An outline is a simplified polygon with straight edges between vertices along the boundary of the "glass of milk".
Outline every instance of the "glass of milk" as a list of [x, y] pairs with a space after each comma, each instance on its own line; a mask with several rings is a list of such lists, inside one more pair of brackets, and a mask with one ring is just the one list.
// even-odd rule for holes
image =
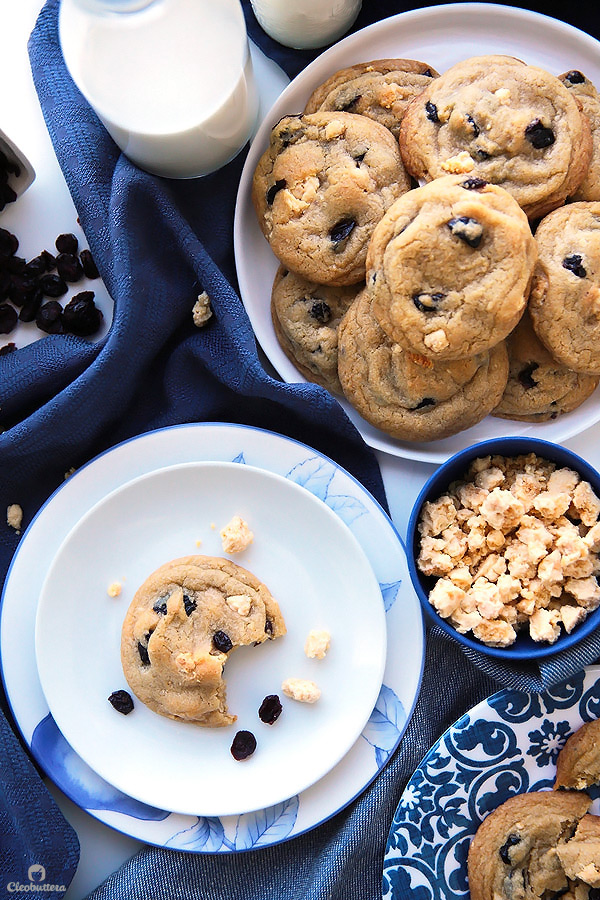
[[256, 123], [258, 101], [242, 8], [238, 0], [60, 0], [59, 34], [64, 58], [73, 79], [118, 146], [136, 164], [150, 173], [173, 178], [192, 178], [213, 172], [233, 158], [246, 143]]
[[361, 8], [362, 0], [250, 0], [253, 10], [260, 25], [266, 33], [283, 45], [298, 49], [321, 47], [338, 39], [352, 26]]

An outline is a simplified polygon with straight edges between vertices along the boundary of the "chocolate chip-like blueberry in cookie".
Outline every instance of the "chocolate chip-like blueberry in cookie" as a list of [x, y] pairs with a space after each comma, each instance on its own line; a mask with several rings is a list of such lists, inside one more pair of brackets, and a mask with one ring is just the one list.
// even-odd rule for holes
[[557, 772], [554, 786], [555, 790], [565, 789], [586, 790], [596, 784], [600, 784], [600, 718], [585, 723], [569, 737], [559, 754], [557, 760]]
[[532, 422], [550, 420], [575, 409], [583, 403], [597, 387], [600, 377], [575, 372], [555, 360], [535, 334], [527, 309], [516, 327], [506, 340], [510, 365], [507, 385], [500, 403], [493, 411], [493, 416]]
[[505, 338], [514, 327], [525, 309], [536, 253], [536, 245], [526, 216], [509, 193], [502, 188], [467, 176], [448, 175], [412, 190], [397, 200], [377, 225], [370, 244], [367, 260], [367, 286], [373, 299], [373, 314], [390, 339], [417, 353], [440, 360], [467, 358], [486, 351]]
[[398, 439], [412, 442], [436, 440], [456, 433], [478, 422], [494, 408], [502, 395], [508, 374], [507, 352], [502, 341], [489, 351], [467, 359], [451, 361], [435, 361], [392, 342], [381, 329], [371, 312], [371, 300], [366, 290], [352, 305], [342, 320], [339, 331], [338, 367], [340, 380], [346, 397], [358, 412], [371, 424]]
[[309, 116], [286, 116], [273, 128], [269, 147], [261, 157], [253, 177], [252, 198], [260, 226], [276, 257], [291, 271], [316, 283], [340, 285], [357, 284], [364, 279], [367, 246], [376, 224], [395, 199], [410, 188], [410, 181], [403, 167], [397, 143], [388, 129], [367, 117], [348, 113], [317, 112]]
[[533, 326], [539, 338], [558, 361], [575, 371], [595, 375], [600, 375], [600, 201], [582, 202], [568, 204], [544, 217], [536, 229], [535, 238], [538, 248], [538, 260], [535, 270], [529, 304]]
[[191, 556], [172, 561], [153, 572], [136, 592], [126, 615], [122, 629], [121, 656], [125, 677], [136, 696], [154, 711], [162, 715], [206, 726], [221, 726], [231, 724], [237, 717], [228, 711], [223, 669], [230, 653], [238, 646], [259, 643], [286, 634], [285, 624], [277, 603], [265, 585], [251, 573], [227, 559], [203, 556]]
[[600, 95], [592, 82], [580, 70], [571, 70], [560, 76], [562, 82], [580, 102], [584, 114], [589, 119], [592, 135], [592, 154], [589, 167], [582, 181], [570, 198], [574, 200], [595, 201], [600, 200]]
[[336, 72], [312, 93], [303, 112], [312, 113], [318, 111], [343, 111], [366, 116], [377, 121], [389, 129], [398, 138], [400, 124], [408, 103], [424, 89], [439, 73], [426, 63], [410, 59], [391, 59], [375, 60], [354, 65]]
[[274, 329], [280, 345], [288, 357], [306, 378], [327, 388], [333, 392], [342, 393], [337, 371], [338, 351], [338, 328], [342, 317], [364, 285], [344, 286], [318, 285], [292, 273], [281, 265], [276, 274], [272, 291], [271, 310]]
[[470, 58], [453, 66], [432, 82], [408, 107], [402, 121], [399, 141], [406, 168], [414, 177], [429, 180], [451, 172], [465, 173], [502, 186], [511, 193], [530, 217], [538, 217], [559, 206], [576, 191], [588, 170], [592, 149], [590, 125], [573, 93], [553, 74], [509, 56], [491, 55]]
[[544, 900], [568, 889], [569, 885], [557, 852], [572, 836], [578, 823], [586, 813], [592, 801], [585, 793], [541, 791], [513, 796], [486, 817], [478, 829], [470, 845], [468, 856], [468, 875], [471, 900], [527, 900]]

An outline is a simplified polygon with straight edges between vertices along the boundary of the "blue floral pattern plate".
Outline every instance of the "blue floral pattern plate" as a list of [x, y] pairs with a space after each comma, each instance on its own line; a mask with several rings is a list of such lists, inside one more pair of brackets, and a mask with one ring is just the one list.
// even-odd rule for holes
[[[114, 447], [71, 475], [46, 503], [24, 534], [6, 579], [0, 612], [0, 654], [5, 689], [17, 724], [35, 759], [65, 795], [101, 822], [146, 843], [199, 853], [230, 853], [273, 845], [307, 832], [345, 807], [367, 787], [393, 754], [408, 724], [420, 688], [424, 650], [424, 630], [419, 604], [410, 584], [404, 547], [390, 519], [368, 491], [344, 469], [306, 445], [266, 431], [237, 425], [205, 423], [177, 426], [151, 432]], [[35, 667], [34, 634], [37, 600], [48, 567], [68, 531], [91, 506], [115, 488], [143, 474], [171, 465], [202, 460], [225, 461], [251, 465], [282, 475], [312, 491], [342, 519], [363, 548], [379, 583], [386, 615], [388, 640], [393, 652], [388, 652], [381, 691], [366, 727], [345, 757], [316, 785], [272, 807], [236, 816], [202, 817], [177, 814], [139, 802], [111, 786], [84, 763], [62, 736], [49, 712]]]
[[[591, 666], [568, 680], [540, 694], [531, 694], [505, 689], [493, 695], [470, 710], [445, 732], [424, 758], [405, 788], [391, 826], [384, 860], [382, 891], [385, 900], [468, 900], [467, 857], [470, 841], [484, 817], [514, 794], [550, 789], [554, 781], [556, 759], [567, 738], [585, 722], [600, 717], [600, 666]], [[594, 799], [591, 812], [600, 815], [600, 785], [589, 791]]]

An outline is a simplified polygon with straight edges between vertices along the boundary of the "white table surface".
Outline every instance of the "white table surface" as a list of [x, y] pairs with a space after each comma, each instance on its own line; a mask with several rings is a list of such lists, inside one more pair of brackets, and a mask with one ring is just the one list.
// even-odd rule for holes
[[[21, 241], [20, 253], [30, 258], [45, 248], [52, 249], [55, 237], [63, 231], [77, 231], [76, 213], [46, 130], [31, 76], [27, 48], [27, 41], [43, 0], [0, 0], [0, 27], [3, 37], [0, 59], [0, 83], [3, 87], [0, 103], [0, 127], [28, 157], [36, 172], [36, 181], [17, 203], [7, 206], [0, 216], [0, 226], [16, 231]], [[76, 830], [81, 844], [81, 856], [78, 870], [65, 896], [69, 900], [81, 900], [143, 846], [140, 842], [116, 832], [78, 808], [48, 780], [48, 787], [66, 818]], [[411, 506], [421, 486], [433, 470], [433, 466], [378, 453], [392, 518], [400, 534], [404, 536]], [[257, 51], [252, 51], [261, 94], [262, 109], [266, 112], [277, 93], [287, 84], [287, 78]], [[596, 467], [600, 467], [600, 423], [565, 443]], [[105, 313], [110, 314], [110, 298], [100, 295]]]

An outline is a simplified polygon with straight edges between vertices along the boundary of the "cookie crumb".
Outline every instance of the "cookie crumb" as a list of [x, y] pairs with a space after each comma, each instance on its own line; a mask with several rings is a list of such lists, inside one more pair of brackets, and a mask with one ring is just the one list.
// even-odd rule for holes
[[252, 605], [252, 601], [250, 597], [244, 593], [240, 595], [231, 595], [226, 598], [226, 603], [233, 611], [237, 612], [240, 616], [247, 617], [250, 613]]
[[307, 679], [293, 678], [289, 678], [283, 681], [281, 688], [283, 693], [290, 698], [305, 703], [314, 703], [321, 697], [321, 691], [315, 682]]
[[441, 164], [441, 168], [446, 172], [453, 174], [460, 174], [467, 173], [473, 170], [475, 164], [469, 153], [465, 150], [452, 157], [449, 158]]
[[23, 511], [20, 505], [16, 504], [10, 504], [7, 508], [7, 524], [15, 530], [19, 535], [20, 533], [23, 516]]
[[64, 474], [64, 478], [65, 482], [69, 478], [76, 472], [76, 468], [74, 467], [70, 467]]
[[192, 312], [194, 325], [199, 328], [201, 328], [209, 321], [213, 314], [211, 304], [210, 298], [204, 290], [198, 297], [194, 305]]
[[304, 652], [308, 658], [312, 658], [323, 659], [330, 647], [330, 633], [325, 630], [320, 630], [314, 629], [309, 632], [305, 643]]
[[116, 581], [108, 585], [107, 592], [108, 596], [115, 598], [121, 594], [122, 586], [120, 582]]
[[235, 553], [242, 552], [252, 543], [254, 536], [248, 525], [240, 516], [237, 515], [232, 518], [230, 522], [221, 529], [220, 534], [222, 543], [223, 551], [227, 553]]

